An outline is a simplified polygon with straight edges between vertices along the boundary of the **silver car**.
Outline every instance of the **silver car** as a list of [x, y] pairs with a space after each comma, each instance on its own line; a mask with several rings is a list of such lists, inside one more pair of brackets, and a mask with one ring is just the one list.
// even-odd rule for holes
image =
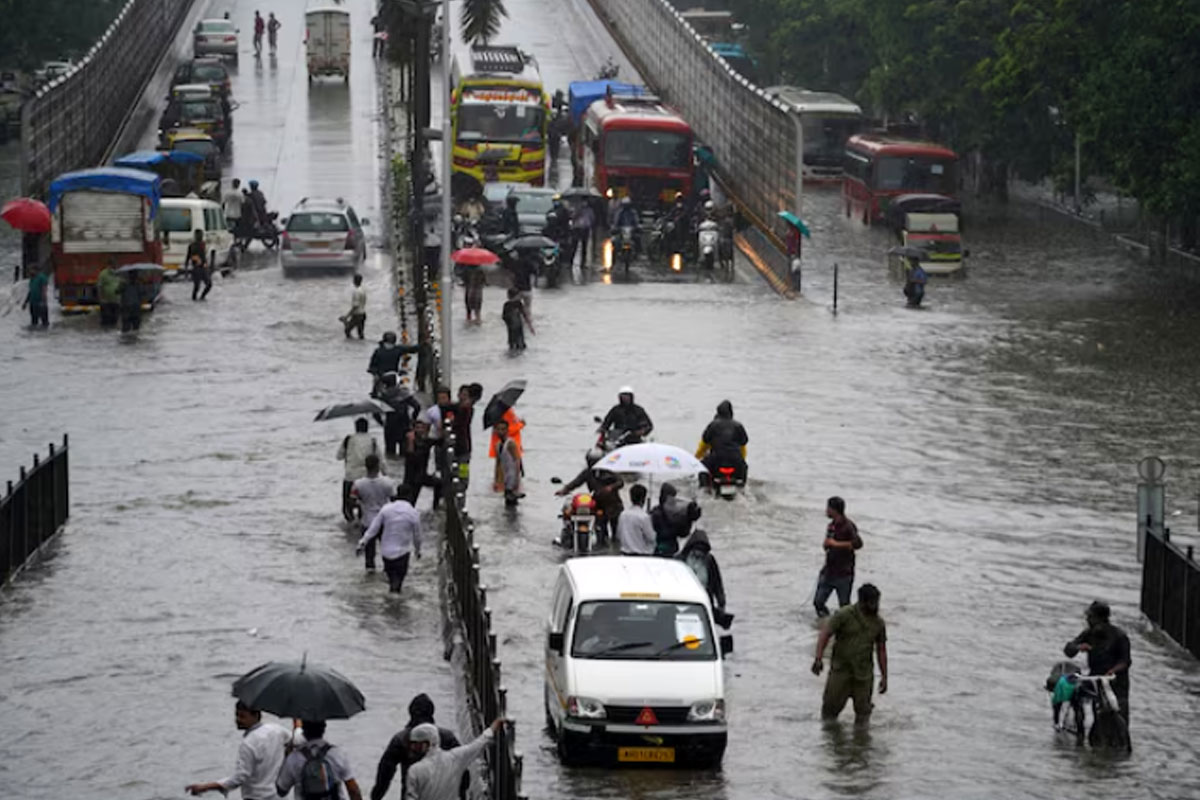
[[288, 218], [281, 238], [280, 251], [281, 264], [284, 274], [309, 269], [357, 271], [366, 258], [366, 241], [364, 229], [369, 220], [359, 218], [352, 207], [339, 198], [334, 200], [305, 198], [296, 207]]
[[194, 57], [198, 58], [209, 55], [222, 56], [230, 56], [236, 64], [238, 56], [238, 30], [230, 20], [224, 19], [207, 19], [197, 22], [193, 35]]

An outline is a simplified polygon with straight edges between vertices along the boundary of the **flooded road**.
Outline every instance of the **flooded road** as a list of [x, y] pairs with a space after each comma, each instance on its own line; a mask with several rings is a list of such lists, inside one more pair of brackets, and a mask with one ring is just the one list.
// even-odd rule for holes
[[[445, 725], [454, 725], [454, 685], [442, 657], [435, 562], [417, 561], [401, 599], [388, 598], [382, 573], [367, 577], [339, 521], [341, 465], [333, 456], [350, 422], [312, 423], [317, 408], [367, 393], [366, 363], [382, 330], [395, 327], [388, 260], [373, 247], [364, 271], [369, 300], [366, 342], [345, 340], [337, 317], [348, 308], [351, 285], [345, 275], [284, 280], [275, 257], [255, 246], [242, 271], [229, 280], [218, 277], [206, 303], [191, 303], [189, 283], [172, 284], [133, 342], [100, 329], [96, 317], [61, 318], [53, 308], [49, 332], [28, 332], [19, 310], [0, 318], [0, 465], [7, 478], [65, 430], [72, 436], [72, 518], [48, 565], [27, 574], [0, 597], [0, 778], [11, 798], [180, 798], [186, 784], [229, 774], [237, 748], [229, 681], [263, 661], [301, 657], [334, 666], [359, 684], [369, 709], [350, 723], [331, 723], [330, 739], [346, 746], [360, 780], [369, 787], [386, 740], [405, 722], [408, 699], [422, 690], [434, 697]], [[241, 67], [232, 80], [238, 108], [227, 178], [259, 179], [273, 208], [286, 214], [302, 196], [343, 196], [374, 224], [379, 216], [375, 82], [370, 54], [370, 2], [349, 0], [354, 29], [353, 85], [334, 80], [308, 88], [303, 59], [303, 4], [258, 5], [282, 19], [279, 53], [256, 64], [250, 48], [254, 3], [212, 4], [208, 17], [230, 10], [242, 33]]]
[[[511, 378], [524, 377], [528, 496], [514, 515], [489, 490], [482, 438], [477, 442], [470, 508], [476, 521], [531, 798], [990, 798], [1191, 797], [1200, 793], [1198, 666], [1139, 620], [1133, 528], [1134, 463], [1146, 453], [1164, 456], [1181, 520], [1194, 520], [1200, 417], [1196, 398], [1200, 275], [1135, 264], [1086, 231], [1020, 208], [973, 210], [965, 235], [973, 255], [966, 279], [931, 282], [924, 309], [910, 312], [882, 263], [888, 237], [843, 218], [835, 193], [814, 191], [805, 199], [814, 239], [806, 251], [805, 297], [789, 304], [749, 274], [733, 286], [600, 283], [537, 292], [529, 350], [514, 359], [505, 351], [500, 289], [487, 290], [482, 327], [455, 322], [455, 383], [481, 381], [489, 394]], [[229, 719], [228, 680], [258, 662], [300, 654], [338, 666], [364, 689], [369, 711], [329, 734], [348, 749], [364, 786], [407, 698], [423, 689], [448, 707], [454, 691], [436, 648], [437, 600], [432, 563], [420, 562], [402, 600], [389, 600], [363, 573], [335, 519], [340, 469], [332, 454], [348, 426], [311, 424], [316, 408], [363, 391], [368, 346], [343, 340], [335, 319], [347, 301], [348, 282], [334, 277], [284, 281], [272, 257], [259, 256], [200, 306], [177, 284], [132, 344], [100, 331], [94, 319], [58, 319], [46, 334], [25, 331], [14, 312], [1, 327], [0, 464], [14, 468], [65, 430], [72, 432], [73, 519], [51, 562], [6, 591], [0, 613], [0, 776], [21, 797], [180, 797], [183, 784], [226, 773], [238, 740]], [[726, 579], [737, 649], [730, 666], [730, 743], [721, 772], [563, 770], [542, 730], [542, 628], [559, 554], [553, 476], [570, 477], [582, 467], [594, 424], [628, 383], [656, 422], [656, 439], [691, 448], [720, 400], [728, 398], [750, 433], [751, 487], [734, 503], [705, 502], [703, 519]], [[378, 216], [374, 85], [368, 63], [368, 0], [350, 0], [356, 23], [354, 83], [306, 86], [299, 51], [300, 9], [280, 7], [282, 48], [274, 64], [245, 56], [233, 88], [239, 103], [230, 175], [257, 179], [284, 213], [306, 193], [343, 194], [371, 219]], [[821, 557], [824, 500], [842, 494], [865, 539], [858, 580], [877, 583], [890, 630], [891, 682], [866, 735], [818, 720], [822, 682], [808, 673], [816, 632], [809, 598]], [[1132, 758], [1112, 761], [1055, 741], [1042, 682], [1093, 597], [1106, 598], [1133, 641]], [[594, 73], [611, 49], [583, 0], [510, 0], [501, 41], [518, 41], [538, 55], [550, 90]], [[375, 253], [367, 268], [370, 338], [389, 325], [387, 263]], [[248, 43], [253, 5], [231, 6]], [[839, 264], [839, 311], [831, 313], [833, 264]]]

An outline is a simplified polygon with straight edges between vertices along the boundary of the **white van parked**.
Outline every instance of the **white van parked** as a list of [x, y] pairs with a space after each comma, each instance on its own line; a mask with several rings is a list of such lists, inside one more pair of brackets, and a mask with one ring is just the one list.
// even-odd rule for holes
[[214, 201], [191, 197], [177, 198], [163, 198], [160, 202], [160, 216], [159, 225], [163, 246], [163, 265], [166, 277], [176, 276], [188, 272], [184, 262], [188, 248], [197, 230], [202, 231], [208, 247], [210, 264], [217, 267], [226, 266], [236, 266], [237, 255], [235, 251], [233, 234], [229, 231], [222, 207]]
[[334, 6], [322, 6], [309, 9], [306, 13], [306, 32], [305, 36], [308, 76], [310, 84], [315, 76], [340, 75], [348, 82], [350, 67], [351, 37], [350, 15], [347, 10]]
[[716, 636], [709, 596], [689, 567], [679, 560], [655, 557], [594, 556], [569, 560], [560, 568], [548, 621], [545, 664], [545, 704], [548, 721], [556, 737], [559, 757], [565, 765], [597, 760], [636, 763], [719, 765], [727, 740], [723, 663], [733, 648], [732, 635]]

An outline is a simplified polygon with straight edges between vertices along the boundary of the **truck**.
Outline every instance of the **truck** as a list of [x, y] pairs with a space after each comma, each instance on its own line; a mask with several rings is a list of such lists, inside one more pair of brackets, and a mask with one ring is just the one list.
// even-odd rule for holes
[[310, 84], [317, 76], [339, 75], [348, 83], [350, 70], [351, 34], [349, 11], [337, 6], [323, 5], [311, 8], [306, 13], [306, 32], [305, 37], [308, 77]]
[[[48, 204], [51, 215], [51, 258], [59, 304], [65, 313], [84, 312], [98, 307], [97, 278], [105, 267], [138, 264], [163, 265], [163, 252], [158, 230], [161, 185], [159, 176], [151, 172], [128, 168], [107, 167], [81, 170], [60, 175], [50, 184]], [[139, 279], [147, 284], [143, 289], [144, 304], [152, 306], [161, 286], [162, 272], [142, 272]]]

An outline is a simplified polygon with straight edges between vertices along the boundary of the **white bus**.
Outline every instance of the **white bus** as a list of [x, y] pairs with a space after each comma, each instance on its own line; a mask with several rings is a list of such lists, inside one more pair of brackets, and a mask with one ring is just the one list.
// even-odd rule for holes
[[860, 131], [863, 123], [862, 109], [855, 103], [835, 93], [815, 91], [789, 86], [774, 86], [764, 90], [766, 94], [787, 105], [792, 112], [800, 116], [803, 129], [804, 166], [803, 177], [805, 181], [814, 183], [839, 181], [842, 177], [845, 145], [850, 136]]

